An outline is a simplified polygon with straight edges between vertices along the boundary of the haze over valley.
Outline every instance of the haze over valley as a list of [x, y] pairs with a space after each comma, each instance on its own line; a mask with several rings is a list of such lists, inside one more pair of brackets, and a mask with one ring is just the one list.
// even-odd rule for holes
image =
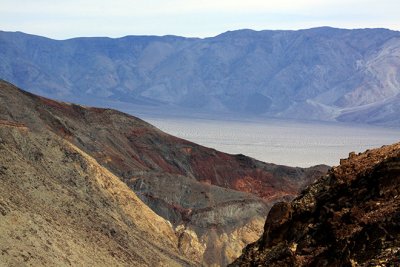
[[[264, 161], [297, 166], [309, 166], [322, 163], [334, 165], [350, 151], [359, 151], [397, 141], [400, 123], [400, 32], [383, 29], [366, 29], [350, 30], [321, 27], [306, 30], [292, 31], [261, 31], [243, 30], [227, 32], [211, 38], [187, 38], [175, 36], [129, 36], [121, 38], [77, 38], [60, 41], [22, 33], [0, 32], [0, 53], [2, 60], [0, 68], [0, 77], [32, 92], [52, 98], [96, 106], [115, 108], [148, 119], [167, 132], [192, 141], [230, 153], [242, 153]], [[382, 129], [366, 127], [358, 124], [382, 126]], [[318, 121], [343, 123], [338, 125], [318, 123]], [[313, 123], [301, 124], [310, 119]]]

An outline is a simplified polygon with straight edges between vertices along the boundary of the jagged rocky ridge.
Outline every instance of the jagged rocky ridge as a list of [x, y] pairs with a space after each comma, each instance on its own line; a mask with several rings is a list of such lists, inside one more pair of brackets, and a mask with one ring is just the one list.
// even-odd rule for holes
[[174, 36], [129, 36], [121, 38], [76, 38], [62, 41], [16, 32], [0, 32], [0, 77], [34, 93], [54, 98], [85, 102], [89, 102], [93, 105], [114, 105], [120, 109], [128, 102], [127, 109], [133, 105], [163, 114], [178, 112], [183, 108], [189, 108], [191, 113], [202, 112], [254, 116], [270, 116], [283, 118], [333, 120], [399, 126], [400, 50], [400, 32], [383, 29], [364, 29], [350, 30], [322, 27], [296, 31], [261, 31], [243, 30], [227, 32], [211, 38], [186, 38]]
[[266, 220], [262, 237], [256, 242], [246, 247], [243, 251], [243, 255], [229, 266], [400, 266], [400, 143], [367, 151], [358, 155], [351, 153], [348, 159], [341, 160], [340, 166], [332, 168], [328, 174], [311, 185], [298, 197], [291, 202], [279, 202], [273, 206]]
[[168, 135], [139, 119], [114, 110], [84, 107], [77, 105], [59, 102], [36, 96], [20, 90], [7, 82], [0, 81], [0, 120], [9, 125], [22, 125], [38, 135], [51, 133], [73, 145], [93, 158], [96, 162], [109, 170], [126, 184], [156, 213], [171, 222], [177, 236], [176, 240], [179, 251], [192, 260], [207, 265], [225, 265], [238, 256], [245, 245], [256, 240], [261, 233], [263, 221], [272, 203], [280, 200], [293, 198], [300, 189], [327, 171], [327, 166], [318, 166], [306, 169], [289, 167], [263, 163], [242, 155], [229, 155]]

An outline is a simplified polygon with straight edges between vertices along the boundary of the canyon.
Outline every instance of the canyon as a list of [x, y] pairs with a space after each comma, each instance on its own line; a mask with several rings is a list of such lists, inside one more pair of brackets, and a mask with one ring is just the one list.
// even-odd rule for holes
[[[118, 243], [113, 247], [102, 246], [111, 255], [122, 245], [126, 254], [120, 265], [131, 260], [151, 265], [146, 256], [136, 257], [139, 247], [130, 247], [130, 241], [138, 237], [125, 232], [131, 228], [139, 234], [143, 231], [151, 242], [148, 246], [149, 253], [157, 248], [162, 251], [159, 261], [167, 266], [171, 262], [184, 265], [194, 263], [208, 265], [226, 265], [239, 256], [243, 247], [257, 239], [261, 233], [265, 217], [274, 202], [293, 199], [304, 187], [325, 173], [329, 167], [321, 165], [308, 168], [290, 167], [261, 162], [243, 155], [232, 155], [216, 151], [164, 133], [153, 126], [133, 116], [114, 110], [89, 107], [46, 99], [21, 90], [6, 81], [0, 81], [0, 125], [4, 132], [1, 137], [3, 151], [1, 165], [2, 184], [19, 185], [14, 189], [3, 186], [9, 196], [17, 192], [16, 198], [3, 198], [5, 213], [1, 219], [3, 225], [14, 218], [14, 210], [17, 215], [23, 212], [18, 196], [22, 197], [25, 211], [33, 205], [32, 212], [37, 221], [30, 222], [35, 230], [51, 214], [67, 214], [77, 212], [71, 219], [71, 228], [63, 229], [70, 235], [66, 238], [73, 244], [88, 247], [83, 243], [105, 238], [105, 244]], [[15, 262], [20, 262], [25, 257], [15, 251], [25, 246], [24, 241], [13, 243], [19, 237], [12, 234], [13, 230], [6, 227], [9, 239], [4, 239], [3, 248], [9, 248], [9, 244], [14, 244], [14, 253], [7, 254], [16, 257]], [[61, 261], [66, 257], [56, 246], [61, 241], [50, 239], [50, 248]], [[40, 210], [54, 200], [54, 207], [44, 215], [40, 215]], [[49, 218], [45, 227], [58, 226], [59, 218]], [[79, 239], [76, 229], [88, 229], [86, 235]], [[155, 222], [165, 234], [152, 231]], [[35, 245], [46, 241], [34, 235]], [[85, 217], [83, 223], [72, 218]], [[150, 236], [158, 233], [160, 238], [155, 240]], [[93, 202], [94, 213], [87, 211]], [[138, 223], [134, 222], [135, 216], [141, 217]], [[52, 186], [61, 191], [51, 192]], [[113, 207], [118, 210], [119, 214], [113, 214]], [[95, 217], [104, 213], [97, 222]], [[24, 233], [30, 238], [30, 234], [21, 228]], [[136, 213], [131, 213], [131, 209], [137, 209]], [[121, 201], [124, 207], [117, 207]], [[150, 221], [148, 227], [143, 221]], [[21, 222], [27, 220], [21, 217]]]

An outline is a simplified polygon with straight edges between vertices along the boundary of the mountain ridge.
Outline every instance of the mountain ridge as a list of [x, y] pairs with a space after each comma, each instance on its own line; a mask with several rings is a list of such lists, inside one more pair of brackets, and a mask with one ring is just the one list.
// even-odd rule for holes
[[[103, 102], [110, 107], [114, 101], [137, 107], [151, 107], [160, 114], [166, 114], [173, 109], [178, 112], [183, 108], [188, 108], [195, 112], [240, 114], [253, 116], [352, 122], [397, 126], [397, 121], [390, 120], [386, 121], [384, 117], [395, 117], [399, 109], [397, 101], [390, 101], [391, 108], [385, 108], [384, 102], [398, 97], [400, 85], [400, 32], [383, 29], [360, 29], [352, 30], [321, 27], [295, 31], [261, 31], [243, 30], [227, 32], [213, 37], [201, 39], [172, 36], [129, 36], [118, 38], [86, 37], [56, 41], [18, 33], [0, 32], [0, 54], [4, 61], [0, 69], [0, 77], [41, 95], [66, 100], [77, 100], [94, 104]], [[381, 110], [379, 115], [368, 108], [371, 104]], [[371, 112], [367, 115], [360, 108]]]
[[95, 159], [101, 166], [106, 168], [128, 186], [148, 206], [157, 214], [170, 222], [177, 236], [178, 250], [194, 262], [202, 262], [206, 265], [225, 265], [238, 256], [243, 246], [255, 240], [262, 230], [262, 221], [271, 205], [278, 200], [293, 198], [299, 190], [327, 171], [328, 166], [317, 166], [310, 168], [296, 168], [272, 164], [264, 163], [242, 155], [232, 155], [216, 151], [164, 133], [153, 126], [135, 117], [115, 110], [87, 107], [69, 103], [58, 102], [23, 91], [5, 81], [0, 81], [0, 122], [5, 121], [7, 125], [23, 125], [38, 134], [49, 132], [67, 141]]

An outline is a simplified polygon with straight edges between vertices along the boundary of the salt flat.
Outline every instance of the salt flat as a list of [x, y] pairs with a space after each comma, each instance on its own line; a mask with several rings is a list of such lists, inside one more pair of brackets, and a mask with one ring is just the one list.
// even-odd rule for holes
[[293, 166], [306, 167], [318, 164], [338, 165], [340, 158], [346, 158], [351, 151], [359, 152], [400, 141], [400, 129], [385, 128], [369, 126], [352, 125], [333, 123], [296, 122], [275, 120], [254, 121], [248, 120], [218, 120], [193, 118], [149, 117], [142, 118], [164, 131], [173, 135], [225, 152], [233, 154], [244, 154], [262, 161]]

